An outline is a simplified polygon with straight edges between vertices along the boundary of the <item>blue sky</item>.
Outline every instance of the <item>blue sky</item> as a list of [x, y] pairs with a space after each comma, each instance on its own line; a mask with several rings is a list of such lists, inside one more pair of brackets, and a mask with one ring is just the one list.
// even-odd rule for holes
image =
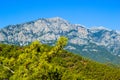
[[81, 24], [86, 26], [87, 27], [102, 26], [115, 30], [120, 30], [120, 0], [0, 0], [0, 28], [2, 28], [8, 25], [13, 24], [17, 24], [26, 22], [38, 19], [39, 18], [44, 18], [59, 17], [63, 18], [74, 24]]

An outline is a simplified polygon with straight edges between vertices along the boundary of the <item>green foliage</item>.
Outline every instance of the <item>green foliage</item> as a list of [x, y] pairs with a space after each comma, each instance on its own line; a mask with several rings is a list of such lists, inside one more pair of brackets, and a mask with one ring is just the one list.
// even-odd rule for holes
[[53, 49], [49, 52], [50, 56], [52, 54], [56, 54], [66, 46], [67, 44], [68, 39], [65, 37], [60, 37], [56, 43], [55, 47], [53, 47]]
[[0, 44], [0, 80], [8, 79], [11, 80], [119, 80], [120, 78], [120, 69], [118, 68], [112, 67], [89, 60], [77, 55], [71, 53], [64, 50], [63, 49], [67, 44], [67, 38], [63, 37], [60, 37], [56, 43], [56, 45], [52, 47], [42, 44], [38, 41], [35, 41], [28, 46], [21, 47], [17, 46], [11, 45]]

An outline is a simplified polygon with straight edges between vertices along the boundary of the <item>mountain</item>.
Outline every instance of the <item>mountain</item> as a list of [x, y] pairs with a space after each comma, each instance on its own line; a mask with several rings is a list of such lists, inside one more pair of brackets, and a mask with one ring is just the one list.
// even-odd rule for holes
[[38, 41], [35, 41], [33, 42], [29, 45], [20, 47], [20, 46], [0, 44], [0, 80], [120, 80], [120, 68], [118, 67], [112, 66], [105, 64], [101, 64], [97, 62], [86, 59], [78, 55], [76, 55], [67, 51], [63, 50], [64, 47], [67, 43], [67, 38], [64, 37], [60, 37], [56, 43], [56, 45], [54, 46], [47, 46], [49, 45], [42, 44]]
[[103, 27], [90, 28], [86, 28], [83, 26], [79, 24], [72, 24], [69, 22], [63, 19], [58, 17], [53, 17], [55, 18], [42, 18], [34, 21], [28, 22], [22, 24], [12, 25], [7, 26], [4, 28], [0, 29], [0, 42], [3, 43], [12, 44], [16, 44], [22, 46], [27, 45], [33, 41], [36, 40], [42, 41], [40, 42], [47, 44], [54, 45], [55, 41], [61, 36], [64, 36], [68, 38], [69, 40], [68, 44], [65, 49], [82, 55], [83, 56], [87, 57], [100, 62], [111, 62], [116, 64], [120, 64], [120, 35], [119, 31], [110, 30]]

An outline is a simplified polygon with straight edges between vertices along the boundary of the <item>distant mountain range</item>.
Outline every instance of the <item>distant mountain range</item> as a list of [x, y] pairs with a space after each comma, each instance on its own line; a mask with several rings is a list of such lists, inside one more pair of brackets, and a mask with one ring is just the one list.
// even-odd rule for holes
[[5, 26], [7, 27], [0, 29], [0, 42], [3, 43], [12, 44], [16, 44], [22, 46], [27, 45], [33, 41], [36, 40], [38, 40], [43, 43], [53, 45], [57, 39], [61, 36], [66, 36], [69, 40], [69, 42], [65, 49], [78, 54], [82, 54], [81, 55], [94, 60], [101, 62], [107, 63], [111, 62], [116, 64], [120, 64], [120, 35], [119, 31], [110, 30], [103, 27], [97, 27], [88, 29], [81, 25], [77, 24], [72, 24], [65, 20], [61, 18], [57, 17], [53, 18], [43, 18], [25, 23], [21, 24]]

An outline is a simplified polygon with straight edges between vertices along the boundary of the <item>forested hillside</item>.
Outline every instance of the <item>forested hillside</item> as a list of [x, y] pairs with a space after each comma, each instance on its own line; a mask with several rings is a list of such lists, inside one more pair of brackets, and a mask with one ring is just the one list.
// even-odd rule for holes
[[30, 44], [30, 45], [22, 47], [16, 46], [14, 45], [0, 44], [0, 80], [120, 80], [120, 70], [119, 68], [111, 67], [105, 64], [101, 64], [84, 58], [78, 55], [73, 54], [67, 51], [63, 50], [64, 46], [66, 46], [67, 42], [67, 38], [63, 37], [60, 37], [56, 43], [55, 46], [50, 46], [43, 44], [42, 45], [39, 41], [35, 41]]

